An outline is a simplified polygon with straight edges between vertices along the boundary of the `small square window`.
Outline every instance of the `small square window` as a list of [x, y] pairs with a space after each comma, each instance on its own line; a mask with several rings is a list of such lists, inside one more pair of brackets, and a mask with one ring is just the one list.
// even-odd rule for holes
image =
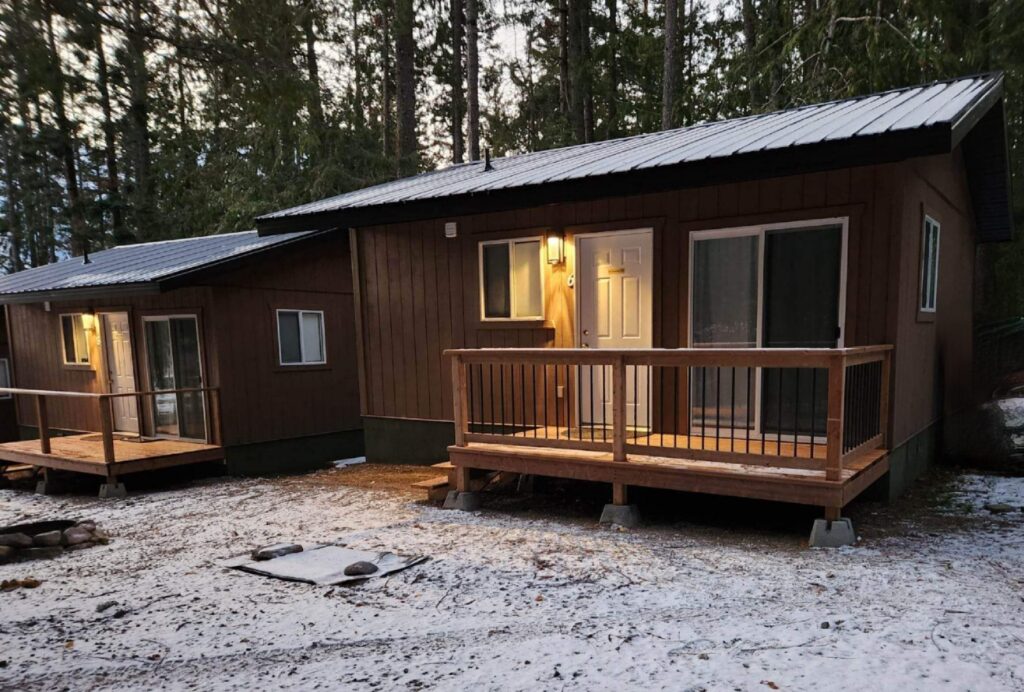
[[323, 323], [324, 315], [323, 311], [277, 310], [279, 353], [279, 361], [280, 365], [324, 364], [326, 360], [325, 339]]
[[480, 243], [480, 265], [483, 319], [535, 320], [543, 318], [543, 307], [542, 240], [538, 238], [517, 240], [508, 240]]
[[921, 257], [920, 297], [919, 308], [921, 312], [935, 312], [937, 299], [937, 277], [939, 264], [940, 224], [930, 217], [925, 216], [922, 230]]
[[86, 327], [86, 314], [65, 314], [60, 316], [62, 333], [63, 355], [64, 363], [70, 365], [89, 365], [90, 360]]

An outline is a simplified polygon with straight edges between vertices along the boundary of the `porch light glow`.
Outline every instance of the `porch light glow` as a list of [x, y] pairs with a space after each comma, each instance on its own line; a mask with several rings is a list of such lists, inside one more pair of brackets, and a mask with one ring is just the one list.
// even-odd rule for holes
[[560, 231], [554, 230], [548, 232], [546, 240], [547, 242], [547, 259], [549, 264], [554, 265], [561, 264], [564, 260], [564, 239]]

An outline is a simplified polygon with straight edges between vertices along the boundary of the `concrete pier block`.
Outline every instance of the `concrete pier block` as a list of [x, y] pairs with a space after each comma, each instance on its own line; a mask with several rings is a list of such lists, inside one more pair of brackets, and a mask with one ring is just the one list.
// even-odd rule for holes
[[810, 536], [809, 547], [838, 547], [855, 544], [856, 538], [851, 519], [841, 518], [830, 522], [825, 519], [818, 519], [814, 522]]
[[99, 491], [99, 498], [104, 499], [120, 499], [126, 497], [126, 489], [124, 484], [119, 482], [120, 483], [109, 484], [107, 483], [101, 484]]
[[606, 504], [603, 509], [600, 519], [600, 524], [613, 524], [629, 528], [634, 528], [640, 525], [640, 515], [637, 506], [632, 504], [621, 505], [611, 504]]
[[443, 504], [443, 509], [455, 509], [465, 511], [475, 511], [481, 508], [481, 502], [480, 493], [472, 492], [460, 492], [457, 490], [450, 490]]

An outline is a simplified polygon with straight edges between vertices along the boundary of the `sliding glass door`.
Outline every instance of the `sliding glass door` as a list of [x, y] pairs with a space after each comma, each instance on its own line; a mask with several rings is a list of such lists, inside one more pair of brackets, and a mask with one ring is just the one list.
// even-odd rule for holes
[[153, 391], [168, 391], [168, 394], [155, 394], [151, 405], [156, 434], [191, 439], [206, 439], [204, 398], [201, 392], [177, 392], [169, 391], [203, 387], [201, 360], [197, 321], [194, 316], [145, 317], [145, 333], [150, 385]]
[[[694, 233], [691, 246], [691, 347], [697, 348], [831, 348], [841, 344], [840, 324], [843, 224], [839, 221], [809, 225], [755, 227]], [[696, 432], [711, 429], [786, 431], [789, 435], [824, 434], [827, 405], [825, 372], [778, 368], [754, 370], [740, 368], [692, 369], [690, 387], [691, 425]]]

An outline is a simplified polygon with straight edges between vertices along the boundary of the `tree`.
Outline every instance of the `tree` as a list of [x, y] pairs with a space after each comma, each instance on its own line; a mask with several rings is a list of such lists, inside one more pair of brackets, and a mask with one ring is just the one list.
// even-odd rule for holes
[[480, 160], [480, 119], [479, 96], [479, 47], [478, 4], [479, 0], [465, 0], [466, 22], [466, 39], [467, 99], [468, 103], [467, 124], [468, 153], [470, 161]]
[[664, 39], [664, 57], [662, 75], [663, 84], [662, 93], [661, 129], [672, 129], [675, 125], [675, 102], [677, 91], [677, 79], [679, 69], [677, 55], [678, 32], [677, 28], [678, 12], [677, 0], [665, 0]]
[[416, 129], [417, 121], [416, 107], [415, 58], [416, 47], [414, 36], [415, 17], [412, 0], [395, 0], [395, 50], [396, 72], [396, 104], [398, 131], [397, 142], [398, 146], [397, 153], [398, 171], [400, 175], [410, 175], [418, 170]]

